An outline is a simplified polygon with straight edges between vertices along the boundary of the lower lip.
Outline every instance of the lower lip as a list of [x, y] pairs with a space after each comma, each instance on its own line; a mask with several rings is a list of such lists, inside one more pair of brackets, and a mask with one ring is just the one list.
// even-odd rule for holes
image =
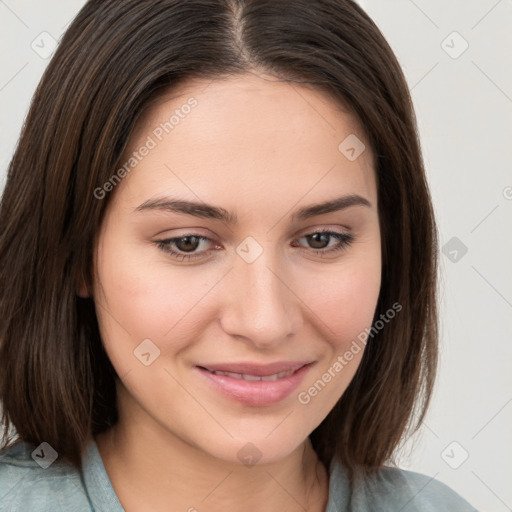
[[197, 367], [196, 368], [213, 386], [214, 388], [230, 398], [249, 406], [258, 407], [271, 405], [279, 402], [291, 394], [300, 384], [309, 370], [313, 363], [310, 363], [297, 370], [294, 374], [272, 381], [248, 381], [227, 376], [214, 374], [207, 370]]

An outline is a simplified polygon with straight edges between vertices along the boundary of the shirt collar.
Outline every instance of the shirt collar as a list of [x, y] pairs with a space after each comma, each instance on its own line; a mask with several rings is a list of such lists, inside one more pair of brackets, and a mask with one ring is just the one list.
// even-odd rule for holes
[[94, 512], [125, 512], [112, 486], [108, 475], [105, 468], [95, 440], [91, 438], [86, 450], [83, 461], [83, 475], [84, 483], [89, 500], [93, 508]]

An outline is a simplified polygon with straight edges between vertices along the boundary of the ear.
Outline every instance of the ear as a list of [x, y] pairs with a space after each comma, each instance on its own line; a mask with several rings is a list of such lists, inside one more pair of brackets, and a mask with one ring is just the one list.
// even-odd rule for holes
[[87, 298], [91, 296], [90, 295], [86, 282], [82, 275], [81, 276], [78, 281], [77, 290], [77, 295], [83, 298]]

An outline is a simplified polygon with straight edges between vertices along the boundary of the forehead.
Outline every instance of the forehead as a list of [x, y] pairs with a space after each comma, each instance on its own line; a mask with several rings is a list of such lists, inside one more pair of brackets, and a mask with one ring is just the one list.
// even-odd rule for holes
[[[127, 193], [116, 189], [116, 194], [122, 193], [131, 203], [166, 193], [209, 200], [220, 197], [227, 201], [244, 197], [247, 205], [259, 202], [264, 195], [270, 203], [280, 199], [290, 205], [308, 193], [311, 200], [317, 195], [323, 199], [331, 190], [333, 196], [343, 192], [365, 194], [375, 201], [376, 192], [373, 156], [358, 120], [329, 95], [313, 87], [282, 81], [272, 76], [248, 74], [214, 79], [194, 79], [182, 83], [155, 99], [138, 122], [123, 156], [124, 163], [144, 145], [151, 147], [117, 189], [129, 189]], [[354, 135], [366, 148], [356, 160], [352, 161], [339, 149], [341, 143]]]

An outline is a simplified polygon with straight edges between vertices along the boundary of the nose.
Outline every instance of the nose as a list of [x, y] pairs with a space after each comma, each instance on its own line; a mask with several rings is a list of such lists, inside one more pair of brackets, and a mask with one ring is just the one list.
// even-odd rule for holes
[[226, 333], [243, 340], [260, 349], [266, 349], [275, 348], [292, 336], [300, 331], [303, 321], [300, 305], [301, 301], [294, 292], [291, 280], [290, 273], [283, 270], [284, 265], [277, 265], [275, 259], [270, 257], [270, 251], [266, 250], [255, 262], [248, 263], [240, 259], [235, 263], [235, 267], [228, 275], [229, 283], [223, 291], [227, 294], [221, 316], [221, 326]]

